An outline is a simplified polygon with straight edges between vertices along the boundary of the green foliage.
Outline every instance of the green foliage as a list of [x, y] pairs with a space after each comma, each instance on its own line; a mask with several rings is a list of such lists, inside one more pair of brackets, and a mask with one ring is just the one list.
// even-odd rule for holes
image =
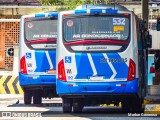
[[84, 4], [84, 0], [60, 0], [63, 6], [63, 9], [59, 9], [62, 10], [70, 10], [74, 9], [78, 6]]
[[59, 6], [61, 7], [57, 7], [56, 10], [59, 11], [66, 10], [70, 10], [74, 9], [78, 6], [84, 4], [108, 4], [108, 0], [38, 0], [42, 5], [55, 6]]
[[37, 0], [43, 5], [55, 5], [57, 0]]

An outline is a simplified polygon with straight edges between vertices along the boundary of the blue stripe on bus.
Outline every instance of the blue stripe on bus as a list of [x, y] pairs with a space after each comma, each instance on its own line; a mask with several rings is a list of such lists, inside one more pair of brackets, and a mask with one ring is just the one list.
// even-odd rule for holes
[[104, 58], [103, 54], [91, 54], [93, 60], [97, 73], [98, 76], [104, 76], [104, 79], [109, 79], [113, 74], [113, 73], [108, 63], [107, 62], [103, 62], [101, 61], [102, 59], [105, 60], [105, 56]]
[[[124, 62], [112, 62], [112, 64], [117, 73], [117, 76], [116, 74], [115, 79], [118, 78], [127, 78], [128, 72], [128, 67], [126, 63]], [[117, 53], [112, 54], [114, 53], [109, 53], [111, 54], [107, 54], [107, 55], [109, 59], [121, 59], [120, 55]]]
[[76, 60], [77, 74], [75, 78], [76, 79], [86, 79], [89, 77], [87, 76], [92, 76], [93, 75], [93, 71], [90, 64], [88, 57], [86, 53], [76, 53], [75, 58]]
[[48, 63], [47, 57], [45, 53], [45, 51], [35, 51], [36, 65], [37, 67], [35, 71], [33, 72], [47, 72], [45, 71], [50, 69], [49, 61]]
[[[87, 79], [88, 77], [93, 75], [93, 71], [90, 64], [88, 57], [86, 53], [78, 53], [80, 54], [76, 54], [76, 61], [77, 73], [77, 77], [76, 75], [75, 79]], [[103, 59], [102, 61], [106, 59], [104, 58], [103, 54], [98, 54], [100, 55], [95, 54], [91, 54], [91, 56], [93, 60], [94, 65], [96, 69], [98, 77], [99, 76], [104, 76], [104, 79], [108, 79], [113, 75], [113, 71], [112, 70], [107, 62], [101, 62], [100, 58], [101, 59]], [[113, 66], [117, 74], [116, 73], [115, 79], [122, 79], [122, 78], [126, 79], [128, 74], [128, 67], [126, 63], [124, 62], [111, 62], [111, 63]], [[117, 53], [110, 53], [106, 55], [109, 57], [107, 58], [112, 59], [121, 59], [120, 55]], [[110, 61], [108, 60], [107, 60], [108, 62]]]
[[43, 14], [35, 14], [35, 17], [45, 17], [45, 16], [44, 12]]
[[[118, 13], [118, 10], [108, 9], [90, 9], [89, 11], [90, 13], [94, 13], [99, 12], [97, 13], [102, 13], [102, 10], [105, 10], [105, 13], [111, 14], [115, 14]], [[75, 14], [78, 14], [87, 13], [87, 10], [75, 10]]]
[[49, 52], [48, 50], [50, 58], [53, 66], [54, 70], [56, 70], [56, 51], [54, 50], [50, 50]]
[[48, 17], [51, 17], [58, 16], [58, 13], [48, 13]]
[[90, 13], [96, 13], [94, 12], [102, 13], [102, 9], [90, 9]]
[[117, 14], [118, 12], [118, 10], [106, 9], [106, 13]]
[[87, 13], [87, 10], [75, 10], [75, 14]]

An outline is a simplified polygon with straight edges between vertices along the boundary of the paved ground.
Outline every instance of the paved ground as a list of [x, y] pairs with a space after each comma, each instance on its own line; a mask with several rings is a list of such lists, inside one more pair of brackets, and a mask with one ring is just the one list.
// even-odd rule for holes
[[[24, 105], [23, 96], [22, 94], [0, 94], [0, 107], [23, 107], [28, 105]], [[42, 102], [42, 104], [43, 102], [42, 107], [46, 105], [47, 106], [60, 106], [62, 105], [62, 101], [61, 98], [55, 98], [51, 99], [43, 99]], [[34, 105], [29, 105], [32, 106]], [[55, 104], [52, 104], [53, 103]]]
[[13, 75], [18, 75], [18, 73], [14, 74], [14, 72], [13, 71], [9, 71], [1, 70], [0, 68], [0, 75], [11, 75], [15, 74]]
[[[143, 116], [143, 114], [129, 114], [125, 113], [125, 114], [121, 112], [121, 108], [120, 107], [106, 106], [97, 106], [85, 107], [83, 110], [82, 114], [76, 114], [72, 113], [68, 114], [64, 114], [62, 111], [62, 106], [61, 108], [62, 102], [61, 98], [47, 99], [43, 99], [43, 104], [41, 105], [24, 105], [23, 99], [23, 95], [2, 94], [1, 94], [0, 95], [0, 119], [6, 119], [8, 120], [8, 118], [9, 117], [1, 117], [9, 114], [12, 115], [12, 118], [9, 118], [10, 119], [21, 119], [21, 117], [26, 118], [25, 115], [26, 115], [31, 117], [36, 116], [41, 118], [37, 118], [38, 120], [45, 119], [53, 119], [54, 116], [54, 120], [56, 119], [65, 120], [70, 120], [72, 119], [77, 120], [82, 119], [86, 120], [99, 119], [99, 120], [106, 119], [117, 120], [116, 116], [117, 118], [121, 120], [121, 119], [133, 119], [134, 116], [134, 120], [137, 119], [143, 119], [147, 120], [148, 118], [148, 116]], [[146, 115], [150, 114], [149, 118], [155, 119], [159, 118], [154, 116], [155, 114], [156, 116], [155, 112], [160, 114], [160, 104], [147, 104], [145, 107], [145, 115]], [[140, 116], [143, 118], [136, 117], [135, 119], [135, 116]], [[39, 116], [43, 116], [43, 118], [42, 118]]]

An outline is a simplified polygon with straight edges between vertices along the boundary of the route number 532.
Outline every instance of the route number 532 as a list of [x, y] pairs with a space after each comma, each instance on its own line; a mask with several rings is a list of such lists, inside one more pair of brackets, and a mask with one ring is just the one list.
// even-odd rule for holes
[[125, 18], [113, 18], [113, 25], [125, 25]]

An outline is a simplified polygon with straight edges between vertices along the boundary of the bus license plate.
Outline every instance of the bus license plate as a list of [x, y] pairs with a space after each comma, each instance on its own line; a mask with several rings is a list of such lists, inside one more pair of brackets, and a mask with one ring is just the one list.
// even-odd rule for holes
[[103, 81], [104, 80], [103, 76], [94, 76], [96, 77], [91, 76], [89, 80], [94, 81]]
[[56, 70], [48, 70], [47, 73], [50, 74], [56, 74]]

